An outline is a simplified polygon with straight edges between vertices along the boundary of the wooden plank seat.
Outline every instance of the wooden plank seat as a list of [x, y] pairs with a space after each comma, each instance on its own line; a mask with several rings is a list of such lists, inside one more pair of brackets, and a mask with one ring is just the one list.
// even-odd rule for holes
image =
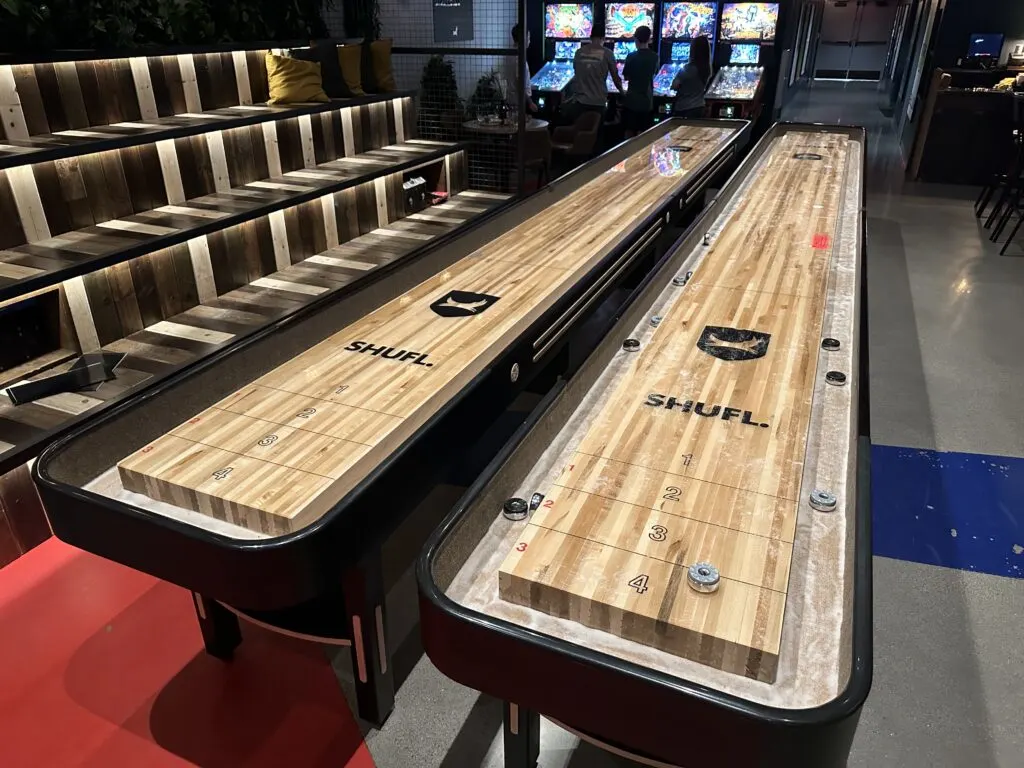
[[[175, 371], [233, 343], [282, 318], [326, 294], [337, 291], [466, 224], [504, 202], [508, 196], [464, 190], [443, 203], [389, 223], [282, 269], [254, 278], [239, 287], [199, 301], [175, 314], [151, 315], [145, 305], [154, 297], [142, 295], [147, 284], [140, 282], [137, 293], [111, 302], [109, 285], [119, 282], [112, 272], [130, 265], [120, 265], [88, 276], [87, 297], [97, 311], [94, 323], [104, 322], [102, 307], [106, 301], [106, 314], [147, 315], [154, 320], [145, 327], [110, 340], [111, 330], [96, 328], [92, 331], [103, 338], [102, 350], [127, 354], [114, 380], [103, 384], [95, 391], [62, 394], [16, 407], [0, 393], [0, 474], [36, 455], [55, 435], [86, 414], [93, 414], [107, 403], [142, 390]], [[167, 289], [156, 303], [173, 306], [173, 300], [201, 289], [193, 282]], [[175, 280], [174, 268], [163, 263], [147, 274], [161, 293], [164, 280]], [[48, 369], [45, 376], [65, 370], [71, 362]], [[176, 254], [166, 251], [164, 261], [173, 261]], [[158, 254], [143, 258], [156, 262]]]
[[0, 168], [39, 162], [243, 126], [336, 109], [343, 105], [388, 103], [391, 109], [411, 109], [411, 105], [397, 106], [396, 98], [409, 97], [410, 93], [375, 94], [327, 103], [270, 106], [265, 61], [266, 49], [236, 50], [0, 66]]
[[416, 139], [385, 141], [391, 138], [383, 114], [371, 147], [353, 137], [351, 111], [360, 107], [322, 114], [322, 122], [297, 117], [285, 125], [265, 124], [262, 129], [244, 128], [176, 140], [166, 145], [150, 145], [0, 171], [0, 218], [6, 225], [0, 236], [0, 300], [236, 224], [435, 159], [457, 150], [456, 144]]

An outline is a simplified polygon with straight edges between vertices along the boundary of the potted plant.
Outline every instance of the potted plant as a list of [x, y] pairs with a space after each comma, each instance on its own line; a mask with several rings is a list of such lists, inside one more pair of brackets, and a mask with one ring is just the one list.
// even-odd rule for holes
[[428, 61], [424, 68], [421, 79], [418, 118], [419, 133], [422, 137], [437, 140], [453, 140], [458, 138], [459, 129], [463, 120], [463, 102], [459, 96], [453, 63], [441, 55], [433, 55]]
[[478, 119], [484, 116], [501, 116], [503, 111], [507, 111], [507, 106], [500, 76], [495, 70], [492, 70], [478, 79], [476, 87], [469, 101], [467, 108], [467, 116], [471, 119]]

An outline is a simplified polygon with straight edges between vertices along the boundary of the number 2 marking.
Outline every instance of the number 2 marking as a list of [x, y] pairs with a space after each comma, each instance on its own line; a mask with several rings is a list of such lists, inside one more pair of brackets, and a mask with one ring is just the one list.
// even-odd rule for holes
[[666, 527], [659, 525], [653, 525], [649, 534], [649, 538], [654, 541], [664, 541], [668, 532]]
[[544, 502], [542, 506], [546, 508], [550, 508], [553, 507], [554, 501], [555, 500], [549, 499]]
[[523, 552], [527, 550], [528, 544], [525, 542], [521, 542], [516, 545], [515, 549], [519, 552]]
[[678, 487], [674, 486], [667, 486], [665, 489], [666, 493], [663, 495], [663, 499], [667, 500], [676, 501], [680, 500], [679, 494], [682, 493], [682, 489]]
[[640, 594], [642, 594], [648, 590], [648, 575], [642, 574], [628, 582], [628, 586], [632, 587]]

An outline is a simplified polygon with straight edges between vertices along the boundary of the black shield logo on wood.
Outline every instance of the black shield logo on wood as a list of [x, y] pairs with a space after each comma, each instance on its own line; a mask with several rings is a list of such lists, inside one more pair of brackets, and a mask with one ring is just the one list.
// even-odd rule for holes
[[499, 300], [500, 297], [479, 293], [459, 291], [452, 291], [429, 305], [433, 312], [442, 317], [463, 317], [477, 315], [482, 313]]
[[767, 333], [758, 331], [712, 326], [705, 326], [697, 345], [700, 350], [718, 359], [729, 361], [743, 361], [761, 358], [766, 354], [771, 336]]

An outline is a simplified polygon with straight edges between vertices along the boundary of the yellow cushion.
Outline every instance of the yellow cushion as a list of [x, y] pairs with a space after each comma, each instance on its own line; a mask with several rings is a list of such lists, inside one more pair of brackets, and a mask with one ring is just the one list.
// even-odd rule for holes
[[391, 52], [392, 46], [392, 39], [374, 41], [370, 44], [375, 80], [378, 92], [388, 92], [397, 90], [392, 68]]
[[308, 102], [325, 102], [329, 100], [323, 89], [320, 63], [274, 55], [268, 52], [266, 58], [270, 98], [268, 104], [275, 105]]
[[343, 78], [348, 89], [354, 97], [365, 95], [361, 80], [361, 45], [356, 45], [338, 46], [338, 56]]

